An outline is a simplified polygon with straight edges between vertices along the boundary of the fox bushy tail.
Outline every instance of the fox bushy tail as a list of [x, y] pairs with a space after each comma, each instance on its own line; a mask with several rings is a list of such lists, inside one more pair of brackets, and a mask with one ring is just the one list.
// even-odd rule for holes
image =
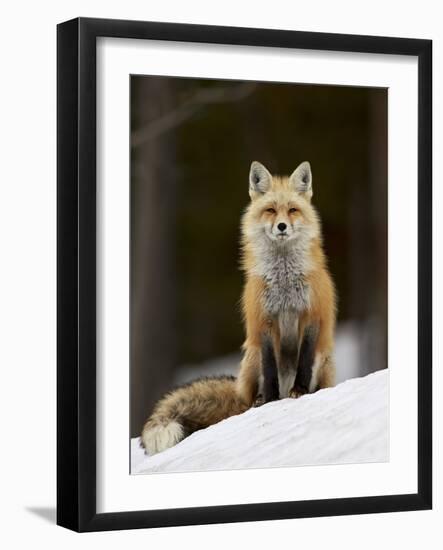
[[141, 435], [141, 443], [147, 454], [152, 455], [173, 446], [195, 431], [205, 428], [230, 416], [244, 412], [248, 407], [236, 391], [236, 379], [232, 376], [221, 376], [200, 379], [178, 388], [166, 394], [156, 405], [152, 414], [145, 423]]

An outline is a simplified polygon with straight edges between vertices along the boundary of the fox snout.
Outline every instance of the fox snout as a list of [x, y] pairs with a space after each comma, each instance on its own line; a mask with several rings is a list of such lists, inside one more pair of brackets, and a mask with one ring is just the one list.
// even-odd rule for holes
[[294, 235], [294, 227], [290, 220], [287, 219], [283, 216], [278, 217], [274, 224], [270, 227], [271, 238], [276, 239], [279, 241], [285, 241], [292, 238]]
[[291, 225], [281, 221], [276, 223], [276, 228], [275, 228], [273, 233], [274, 233], [278, 240], [283, 241], [287, 240], [287, 238], [291, 235], [292, 231], [292, 229]]

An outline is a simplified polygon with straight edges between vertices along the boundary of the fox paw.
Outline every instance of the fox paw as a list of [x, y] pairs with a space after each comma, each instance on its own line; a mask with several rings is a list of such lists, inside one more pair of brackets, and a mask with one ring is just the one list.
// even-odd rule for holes
[[262, 395], [259, 395], [254, 402], [253, 407], [259, 407], [265, 403], [264, 399]]
[[289, 394], [289, 397], [292, 398], [298, 398], [308, 393], [308, 390], [299, 386], [294, 386], [296, 387], [292, 388]]

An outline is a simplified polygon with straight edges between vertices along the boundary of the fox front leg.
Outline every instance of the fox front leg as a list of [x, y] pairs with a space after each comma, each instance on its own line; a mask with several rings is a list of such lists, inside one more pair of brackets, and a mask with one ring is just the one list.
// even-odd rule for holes
[[266, 403], [279, 399], [279, 386], [277, 364], [272, 336], [268, 331], [262, 334], [261, 344], [263, 385], [263, 402]]
[[318, 325], [309, 325], [305, 329], [299, 355], [297, 372], [293, 388], [290, 393], [290, 397], [296, 398], [310, 392], [310, 389], [315, 359], [315, 353], [317, 342], [319, 329]]

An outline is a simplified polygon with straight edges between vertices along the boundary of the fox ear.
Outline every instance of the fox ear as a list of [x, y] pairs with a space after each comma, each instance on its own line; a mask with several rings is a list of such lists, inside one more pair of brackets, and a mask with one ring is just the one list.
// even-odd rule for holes
[[309, 199], [313, 196], [312, 185], [312, 175], [310, 163], [306, 161], [300, 164], [292, 174], [289, 179], [290, 185], [299, 193], [305, 195]]
[[251, 199], [254, 199], [257, 195], [266, 193], [269, 189], [272, 181], [272, 176], [266, 168], [260, 163], [254, 160], [251, 165], [249, 176], [249, 192]]

